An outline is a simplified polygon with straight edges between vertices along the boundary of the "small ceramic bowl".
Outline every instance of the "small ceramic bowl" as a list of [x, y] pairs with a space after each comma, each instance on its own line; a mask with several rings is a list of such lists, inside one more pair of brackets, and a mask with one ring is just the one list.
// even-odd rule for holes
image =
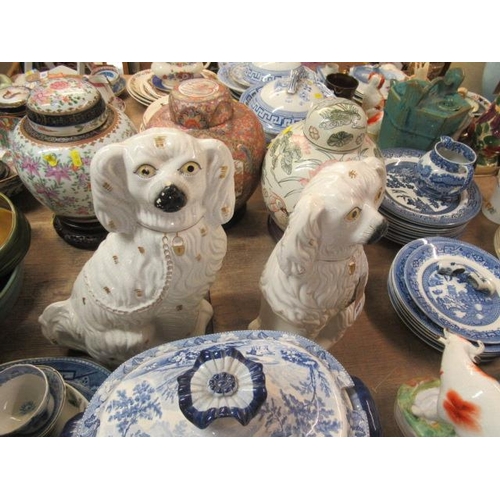
[[48, 380], [44, 372], [36, 366], [28, 364], [19, 364], [6, 368], [0, 372], [0, 415], [0, 436], [24, 435], [34, 433], [44, 425], [50, 416], [50, 407], [51, 399]]
[[0, 278], [12, 272], [23, 260], [30, 246], [31, 240], [31, 227], [25, 215], [12, 202], [6, 195], [0, 192]]
[[93, 68], [91, 72], [91, 76], [100, 75], [104, 76], [109, 85], [112, 87], [118, 83], [121, 77], [120, 72], [115, 66], [111, 65], [100, 65]]
[[280, 78], [289, 76], [291, 71], [301, 66], [301, 62], [249, 62], [246, 66], [243, 78], [250, 85], [260, 84]]

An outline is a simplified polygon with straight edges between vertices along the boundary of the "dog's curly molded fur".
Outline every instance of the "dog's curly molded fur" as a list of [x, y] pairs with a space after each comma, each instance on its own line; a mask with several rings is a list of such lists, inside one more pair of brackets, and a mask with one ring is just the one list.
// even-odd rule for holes
[[222, 227], [233, 215], [235, 201], [233, 160], [229, 149], [220, 141], [212, 139], [196, 139], [178, 129], [155, 128], [136, 135], [122, 143], [105, 146], [93, 158], [90, 171], [94, 206], [98, 219], [110, 233], [84, 266], [74, 283], [71, 295], [67, 300], [50, 304], [39, 318], [43, 334], [52, 342], [83, 351], [107, 365], [116, 365], [147, 348], [168, 341], [204, 333], [214, 311], [206, 297], [225, 256], [227, 246], [226, 235]]
[[259, 316], [249, 325], [250, 329], [266, 329], [287, 331], [300, 334], [315, 340], [327, 349], [340, 339], [344, 332], [354, 321], [363, 307], [365, 298], [364, 291], [368, 276], [368, 265], [363, 245], [379, 239], [388, 227], [385, 219], [378, 211], [385, 190], [386, 174], [384, 162], [376, 158], [369, 158], [363, 161], [325, 162], [304, 189], [295, 207], [283, 236], [272, 252], [263, 271], [260, 282], [262, 298]]

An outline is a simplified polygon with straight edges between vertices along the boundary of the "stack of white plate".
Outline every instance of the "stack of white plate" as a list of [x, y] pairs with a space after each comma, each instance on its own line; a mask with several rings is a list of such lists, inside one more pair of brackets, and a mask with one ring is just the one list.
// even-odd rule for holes
[[417, 179], [416, 170], [419, 158], [424, 155], [424, 151], [400, 148], [382, 150], [385, 161], [387, 172], [387, 182], [385, 196], [379, 211], [385, 216], [389, 224], [389, 229], [385, 237], [399, 244], [405, 244], [415, 239], [426, 237], [441, 236], [455, 238], [461, 235], [470, 221], [480, 212], [482, 204], [482, 197], [477, 184], [473, 181], [466, 190], [458, 195], [448, 198], [441, 198], [431, 195], [420, 186]]
[[410, 331], [433, 348], [442, 351], [444, 347], [440, 342], [445, 328], [475, 343], [482, 342], [485, 348], [479, 359], [483, 361], [500, 356], [500, 262], [496, 257], [473, 245], [457, 239], [437, 236], [414, 240], [401, 248], [392, 262], [388, 278], [388, 292], [390, 300], [397, 314]]

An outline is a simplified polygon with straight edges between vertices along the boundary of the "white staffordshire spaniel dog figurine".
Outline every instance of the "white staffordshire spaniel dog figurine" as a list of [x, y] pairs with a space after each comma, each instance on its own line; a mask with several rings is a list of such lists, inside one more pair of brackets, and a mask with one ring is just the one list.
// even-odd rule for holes
[[172, 340], [204, 334], [214, 312], [206, 297], [225, 256], [227, 247], [226, 235], [222, 225], [231, 219], [235, 206], [234, 165], [230, 151], [223, 142], [213, 139], [197, 139], [179, 130], [166, 128], [153, 128], [132, 137], [123, 142], [104, 147], [94, 156], [91, 166], [91, 184], [96, 215], [109, 234], [82, 269], [74, 284], [71, 295], [67, 300], [49, 305], [39, 318], [43, 334], [54, 343], [84, 351], [106, 365], [115, 365], [148, 348]]
[[304, 189], [293, 211], [284, 234], [275, 247], [265, 266], [260, 282], [262, 298], [259, 316], [249, 325], [249, 329], [265, 329], [285, 331], [300, 334], [318, 342], [323, 348], [328, 349], [340, 339], [346, 329], [354, 322], [364, 305], [364, 292], [368, 277], [368, 265], [363, 245], [376, 241], [387, 231], [387, 221], [377, 210], [384, 197], [386, 178], [386, 169], [383, 161], [374, 156], [363, 161], [325, 162]]

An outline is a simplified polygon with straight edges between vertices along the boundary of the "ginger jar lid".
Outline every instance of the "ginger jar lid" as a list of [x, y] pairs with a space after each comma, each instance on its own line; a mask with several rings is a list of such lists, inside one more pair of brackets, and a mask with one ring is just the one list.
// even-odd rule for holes
[[32, 89], [27, 101], [27, 117], [33, 129], [42, 134], [61, 137], [83, 134], [96, 129], [106, 121], [107, 115], [106, 104], [96, 87], [79, 77], [71, 77], [46, 78], [40, 81], [37, 86]]
[[336, 152], [346, 152], [355, 150], [362, 146], [367, 132], [367, 117], [362, 107], [350, 100], [345, 98], [329, 97], [313, 105], [308, 113], [304, 123], [304, 134], [312, 143], [319, 147]]
[[227, 87], [218, 81], [206, 78], [193, 78], [181, 82], [175, 85], [170, 94], [169, 101], [169, 107], [173, 120], [178, 124], [187, 128], [204, 129], [220, 125], [231, 119], [233, 115], [233, 110], [231, 93]]

